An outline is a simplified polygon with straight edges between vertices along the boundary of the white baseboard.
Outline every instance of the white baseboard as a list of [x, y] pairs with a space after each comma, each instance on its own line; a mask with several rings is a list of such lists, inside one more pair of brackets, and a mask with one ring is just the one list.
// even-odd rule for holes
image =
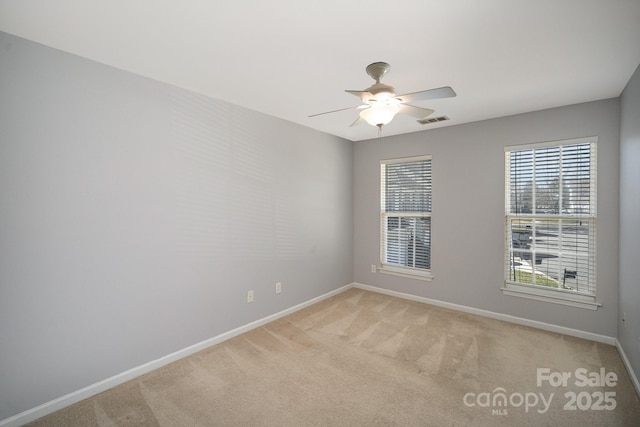
[[328, 298], [343, 292], [352, 287], [352, 283], [279, 312], [234, 329], [139, 366], [53, 400], [0, 421], [0, 427], [18, 427], [102, 392], [173, 362], [181, 359], [254, 329]]
[[640, 382], [633, 369], [629, 360], [626, 355], [622, 346], [620, 342], [616, 338], [616, 347], [626, 368], [632, 383], [639, 398], [640, 398]]
[[413, 295], [358, 283], [352, 285], [357, 288], [424, 303], [467, 313], [504, 321], [512, 323], [558, 333], [571, 336], [590, 340], [611, 345], [616, 345], [616, 338], [584, 331], [518, 317], [475, 308]]

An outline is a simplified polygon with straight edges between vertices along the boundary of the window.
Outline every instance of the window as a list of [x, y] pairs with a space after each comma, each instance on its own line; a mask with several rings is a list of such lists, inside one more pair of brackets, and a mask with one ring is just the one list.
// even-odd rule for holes
[[505, 237], [505, 294], [594, 309], [599, 306], [595, 301], [596, 291], [596, 137], [586, 138], [505, 148]]
[[381, 272], [431, 280], [431, 212], [432, 196], [431, 173], [431, 156], [423, 156], [401, 159], [387, 160], [381, 161]]

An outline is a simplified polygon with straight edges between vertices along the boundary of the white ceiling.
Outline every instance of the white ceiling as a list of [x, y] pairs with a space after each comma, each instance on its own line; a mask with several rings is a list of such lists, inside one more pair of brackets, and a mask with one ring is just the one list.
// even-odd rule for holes
[[421, 125], [409, 116], [399, 116], [383, 128], [383, 135], [393, 135], [619, 96], [640, 61], [640, 0], [298, 0], [0, 0], [0, 30], [128, 71], [223, 100], [354, 141], [377, 137], [377, 129], [366, 124], [350, 128], [358, 112], [346, 111], [310, 118], [311, 114], [357, 105], [361, 102], [344, 89], [364, 89], [374, 82], [363, 70], [370, 62], [385, 61], [392, 65], [383, 82], [394, 86], [398, 94], [451, 85], [458, 95], [454, 98], [420, 102], [415, 105], [436, 110], [432, 117], [446, 115], [452, 120], [434, 125]]

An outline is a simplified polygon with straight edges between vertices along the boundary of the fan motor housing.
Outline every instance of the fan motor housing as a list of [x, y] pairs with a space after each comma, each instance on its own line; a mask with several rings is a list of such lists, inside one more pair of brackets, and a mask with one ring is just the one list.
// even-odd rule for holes
[[384, 93], [388, 93], [390, 98], [395, 96], [395, 91], [393, 87], [391, 86], [380, 83], [376, 83], [378, 84], [373, 85], [367, 89], [365, 90], [370, 93], [376, 97], [380, 94]]

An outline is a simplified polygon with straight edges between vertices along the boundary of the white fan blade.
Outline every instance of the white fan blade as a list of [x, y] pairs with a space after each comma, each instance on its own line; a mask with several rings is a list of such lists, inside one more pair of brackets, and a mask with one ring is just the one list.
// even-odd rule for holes
[[365, 123], [365, 121], [361, 116], [357, 116], [359, 117], [349, 126], [351, 127], [356, 126], [360, 124]]
[[364, 102], [366, 100], [375, 97], [371, 93], [367, 91], [349, 90], [345, 90], [345, 92], [349, 93], [358, 97]]
[[308, 117], [313, 117], [326, 114], [343, 111], [356, 109], [360, 110], [361, 109], [367, 108], [370, 106], [367, 104], [363, 104], [358, 106], [348, 107], [336, 110], [329, 111], [327, 112], [319, 113], [307, 116]]
[[315, 114], [307, 116], [308, 117], [313, 117], [331, 113], [349, 110], [356, 109], [360, 108], [360, 106], [355, 106], [351, 107], [348, 107], [340, 109]]
[[444, 98], [451, 97], [455, 97], [456, 95], [455, 91], [450, 87], [446, 86], [448, 87], [444, 87], [433, 89], [423, 91], [400, 95], [396, 98], [400, 98], [403, 103]]
[[425, 118], [434, 112], [434, 110], [425, 108], [418, 107], [411, 105], [404, 104], [400, 104], [399, 109], [400, 107], [400, 113], [410, 115], [419, 119]]

